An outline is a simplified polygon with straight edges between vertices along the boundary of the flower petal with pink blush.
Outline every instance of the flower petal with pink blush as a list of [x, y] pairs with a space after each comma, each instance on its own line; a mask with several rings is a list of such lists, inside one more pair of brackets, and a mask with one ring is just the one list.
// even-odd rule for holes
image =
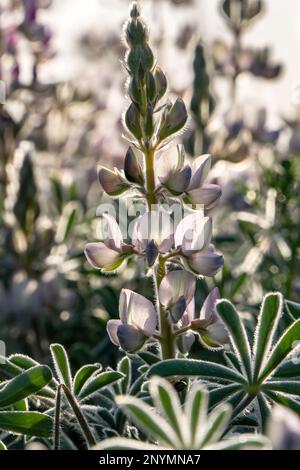
[[222, 321], [220, 319], [207, 327], [207, 335], [209, 339], [220, 345], [225, 344], [229, 342], [229, 338], [228, 333]]
[[156, 328], [157, 324], [157, 315], [156, 310], [152, 302], [147, 299], [143, 296], [127, 289], [122, 289], [120, 297], [119, 309], [119, 313], [122, 323], [130, 325], [143, 332], [148, 337], [152, 336]]
[[216, 275], [219, 270], [223, 267], [224, 261], [223, 256], [215, 250], [215, 246], [211, 245], [204, 251], [199, 252], [193, 254], [187, 258], [187, 263], [190, 268], [194, 273], [205, 276], [212, 277]]
[[118, 340], [120, 345], [123, 350], [131, 353], [135, 352], [140, 349], [141, 349], [145, 342], [146, 338], [143, 332], [128, 324], [122, 324], [118, 327], [117, 332]]
[[102, 220], [102, 233], [104, 237], [104, 242], [107, 247], [113, 250], [120, 252], [123, 241], [122, 233], [118, 224], [114, 218], [109, 214], [104, 214]]
[[117, 334], [118, 327], [123, 324], [122, 323], [121, 320], [109, 320], [107, 323], [106, 330], [107, 328], [107, 332], [111, 341], [114, 345], [119, 346], [119, 342]]
[[150, 211], [139, 217], [135, 223], [133, 230], [132, 239], [133, 245], [139, 253], [144, 253], [149, 243], [153, 240], [156, 244], [159, 251], [163, 253], [170, 251], [174, 244], [173, 227], [172, 221], [169, 215], [162, 211]]
[[222, 194], [222, 190], [221, 187], [215, 184], [206, 184], [196, 189], [190, 190], [187, 192], [189, 200], [192, 204], [200, 204], [204, 205], [206, 210], [209, 210], [215, 207], [219, 200]]
[[192, 253], [195, 253], [204, 249], [209, 245], [211, 239], [212, 233], [212, 219], [208, 217], [203, 217], [199, 213], [195, 212], [194, 213], [182, 219], [178, 225], [175, 232], [175, 248], [181, 248], [182, 253], [187, 256]]
[[112, 271], [118, 268], [122, 262], [124, 258], [118, 252], [111, 249], [107, 247], [104, 243], [100, 242], [96, 242], [94, 243], [90, 243], [86, 245], [85, 251], [85, 255], [87, 259], [92, 266], [97, 269], [103, 269], [108, 271]]
[[206, 320], [210, 322], [216, 321], [218, 318], [216, 313], [215, 312], [215, 306], [216, 302], [220, 299], [220, 293], [218, 288], [216, 286], [209, 294], [206, 298], [201, 309], [199, 318], [201, 319], [199, 320]]
[[194, 297], [189, 304], [187, 306], [186, 310], [183, 315], [179, 323], [178, 322], [178, 327], [182, 328], [188, 326], [193, 320], [195, 316], [195, 304]]
[[188, 191], [196, 189], [203, 185], [203, 184], [206, 179], [211, 168], [212, 157], [208, 154], [207, 154], [199, 156], [192, 164], [191, 167], [191, 178], [190, 183], [188, 187]]
[[160, 285], [159, 290], [159, 299], [162, 305], [166, 307], [170, 305], [174, 305], [178, 301], [180, 297], [184, 297], [187, 306], [193, 298], [195, 293], [196, 283], [195, 279], [193, 275], [183, 270], [176, 270], [168, 273], [163, 279]]

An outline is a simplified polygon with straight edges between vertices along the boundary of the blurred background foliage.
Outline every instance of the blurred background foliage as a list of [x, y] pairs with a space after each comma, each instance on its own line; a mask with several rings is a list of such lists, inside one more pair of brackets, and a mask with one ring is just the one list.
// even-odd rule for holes
[[[0, 77], [6, 84], [6, 101], [0, 108], [0, 338], [6, 342], [8, 354], [17, 351], [32, 355], [39, 361], [47, 361], [49, 344], [56, 341], [65, 345], [75, 368], [94, 360], [115, 367], [119, 353], [107, 338], [105, 327], [107, 319], [117, 317], [119, 289], [124, 286], [151, 297], [151, 281], [144, 276], [143, 266], [129, 263], [117, 276], [104, 276], [89, 267], [83, 255], [84, 244], [97, 238], [97, 205], [107, 201], [97, 181], [96, 166], [99, 161], [111, 167], [118, 166], [126, 151], [126, 144], [122, 139], [122, 113], [125, 109], [124, 84], [125, 76], [119, 63], [125, 53], [120, 28], [127, 15], [129, 0], [94, 0], [88, 8], [78, 1], [60, 0], [1, 0], [0, 49], [1, 58]], [[171, 92], [181, 95], [190, 108], [190, 120], [185, 133], [177, 138], [191, 158], [209, 152], [214, 156], [213, 180], [223, 187], [222, 201], [214, 212], [216, 245], [224, 254], [226, 263], [222, 273], [208, 285], [203, 280], [198, 280], [197, 301], [199, 306], [215, 282], [219, 286], [222, 294], [238, 306], [250, 323], [264, 294], [279, 289], [287, 299], [300, 302], [300, 213], [299, 160], [300, 148], [299, 87], [290, 83], [290, 106], [283, 105], [279, 114], [268, 99], [263, 108], [260, 94], [274, 83], [286, 82], [286, 58], [273, 55], [272, 43], [251, 44], [247, 37], [256, 24], [263, 24], [268, 13], [273, 8], [283, 15], [288, 3], [297, 5], [291, 0], [275, 7], [274, 2], [255, 0], [146, 0], [142, 2], [160, 62], [169, 69]], [[204, 29], [205, 24], [213, 25], [215, 20], [224, 26], [219, 37], [219, 28]], [[201, 347], [196, 344], [194, 354], [201, 356]], [[288, 69], [289, 77], [297, 78], [295, 70]], [[296, 46], [291, 35], [289, 46], [292, 51]], [[209, 17], [212, 6], [218, 16]]]

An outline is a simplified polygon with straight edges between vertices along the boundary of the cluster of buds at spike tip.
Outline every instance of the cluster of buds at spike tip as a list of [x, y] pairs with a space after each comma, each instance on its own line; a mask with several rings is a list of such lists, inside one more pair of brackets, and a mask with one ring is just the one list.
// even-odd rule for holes
[[131, 9], [130, 19], [125, 26], [125, 36], [128, 48], [125, 59], [125, 63], [129, 74], [128, 89], [128, 94], [132, 102], [125, 113], [124, 119], [127, 130], [131, 133], [138, 145], [148, 148], [151, 142], [159, 143], [168, 138], [182, 129], [186, 123], [187, 119], [187, 113], [186, 108], [182, 100], [177, 99], [174, 104], [168, 102], [162, 106], [162, 112], [160, 118], [156, 120], [155, 118], [158, 114], [157, 104], [164, 96], [167, 90], [167, 79], [160, 67], [156, 64], [152, 50], [149, 44], [148, 29], [141, 19], [139, 9], [135, 2]]

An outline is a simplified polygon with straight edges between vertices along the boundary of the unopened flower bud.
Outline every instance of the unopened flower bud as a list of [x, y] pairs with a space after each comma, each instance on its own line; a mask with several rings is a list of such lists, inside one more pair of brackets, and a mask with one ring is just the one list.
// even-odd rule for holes
[[151, 138], [153, 135], [154, 130], [153, 115], [153, 109], [150, 103], [149, 105], [148, 103], [146, 111], [145, 128], [145, 134], [147, 138]]
[[150, 103], [154, 102], [154, 101], [156, 97], [156, 85], [153, 73], [151, 72], [147, 72], [146, 77], [146, 83], [147, 95], [148, 101], [152, 102]]
[[126, 112], [125, 117], [125, 122], [128, 129], [139, 141], [142, 137], [142, 131], [140, 121], [140, 117], [139, 112], [136, 106], [132, 103]]
[[131, 99], [136, 105], [141, 106], [143, 98], [142, 97], [142, 86], [138, 76], [134, 75], [131, 80], [129, 86], [128, 92]]
[[141, 185], [145, 184], [144, 183], [144, 177], [143, 172], [136, 155], [131, 147], [129, 147], [125, 157], [124, 164], [124, 172], [126, 177], [129, 182]]
[[183, 170], [178, 171], [170, 176], [170, 179], [169, 179], [163, 183], [163, 186], [167, 188], [173, 195], [179, 195], [183, 193], [187, 188], [189, 184], [191, 176], [191, 169], [188, 165], [182, 169]]
[[98, 170], [98, 175], [99, 181], [104, 191], [108, 194], [112, 196], [116, 196], [121, 194], [125, 191], [130, 188], [130, 186], [120, 174], [99, 165]]
[[166, 139], [166, 138], [175, 133], [176, 133], [182, 129], [186, 123], [188, 117], [186, 108], [184, 103], [179, 97], [175, 102], [171, 108], [164, 116], [161, 127], [159, 131], [159, 136], [160, 140]]
[[165, 94], [167, 90], [167, 79], [164, 73], [159, 66], [156, 66], [154, 74], [154, 76], [156, 87], [156, 101], [159, 101]]
[[140, 16], [140, 10], [138, 4], [135, 2], [133, 2], [131, 6], [130, 14], [131, 18], [136, 19]]

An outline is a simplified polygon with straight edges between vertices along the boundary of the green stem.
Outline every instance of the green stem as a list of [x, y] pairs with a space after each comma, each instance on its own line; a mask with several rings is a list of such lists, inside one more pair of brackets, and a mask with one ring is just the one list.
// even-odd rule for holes
[[[154, 275], [154, 281], [156, 293], [159, 317], [160, 329], [160, 339], [159, 339], [161, 346], [162, 359], [169, 359], [174, 358], [176, 354], [173, 331], [172, 325], [162, 305], [160, 304], [158, 296], [158, 290], [162, 280], [166, 274], [165, 260], [160, 255], [159, 260], [159, 264]], [[146, 197], [148, 208], [151, 212], [152, 206], [157, 203], [155, 191], [155, 182], [154, 163], [155, 149], [149, 145], [144, 152], [145, 157], [146, 179]]]
[[87, 421], [84, 415], [81, 411], [78, 403], [76, 399], [68, 388], [64, 384], [60, 384], [68, 401], [70, 405], [79, 424], [83, 434], [89, 447], [92, 447], [96, 445], [96, 441], [91, 431]]
[[151, 210], [152, 205], [156, 204], [155, 186], [154, 163], [154, 149], [152, 148], [148, 148], [150, 149], [145, 150], [145, 155], [146, 177], [146, 197], [149, 210]]
[[[160, 339], [162, 358], [163, 360], [168, 359], [174, 358], [176, 354], [174, 338], [173, 329], [168, 317], [163, 307], [160, 303], [158, 298], [159, 319], [160, 323]], [[161, 258], [160, 258], [158, 267], [155, 276], [155, 282], [157, 290], [158, 290], [162, 280], [166, 274], [165, 261]]]

